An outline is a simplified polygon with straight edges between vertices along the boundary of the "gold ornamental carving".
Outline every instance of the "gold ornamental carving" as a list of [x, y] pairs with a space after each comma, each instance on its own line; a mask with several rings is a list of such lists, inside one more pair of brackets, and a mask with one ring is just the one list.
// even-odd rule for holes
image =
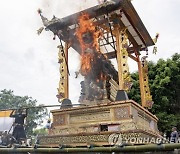
[[70, 115], [70, 122], [71, 124], [76, 123], [82, 123], [86, 122], [86, 123], [90, 121], [105, 121], [110, 120], [110, 112], [108, 111], [100, 113], [88, 113], [85, 115]]
[[125, 123], [120, 126], [121, 130], [122, 131], [133, 130], [137, 129], [137, 128], [135, 124], [131, 122], [132, 123]]
[[66, 120], [64, 119], [66, 119], [65, 115], [54, 115], [53, 118], [53, 125], [56, 126], [61, 125], [65, 125]]
[[144, 83], [145, 97], [145, 104], [146, 102], [145, 107], [146, 107], [150, 109], [151, 109], [154, 102], [152, 101], [152, 97], [150, 93], [150, 90], [148, 80], [148, 64], [147, 59], [146, 61], [147, 56], [143, 56], [145, 57], [142, 57], [142, 70]]
[[58, 91], [58, 96], [57, 94], [58, 100], [60, 103], [64, 98], [68, 98], [68, 70], [67, 61], [68, 53], [66, 53], [67, 47], [65, 47], [65, 50], [61, 44], [59, 47], [58, 45], [59, 50], [58, 57], [58, 59], [60, 66], [59, 70], [60, 74], [59, 88], [57, 89]]
[[106, 134], [102, 134], [104, 135], [99, 134], [98, 135], [94, 135], [82, 136], [57, 136], [45, 138], [40, 138], [40, 143], [43, 144], [61, 144], [65, 143], [68, 144], [81, 143], [96, 142], [107, 142], [108, 140], [108, 136], [110, 135]]
[[122, 55], [121, 60], [122, 58], [122, 70], [123, 74], [124, 86], [124, 90], [128, 91], [130, 90], [132, 85], [131, 78], [129, 70], [128, 61], [128, 53], [127, 49], [128, 45], [128, 35], [126, 34], [126, 30], [128, 29], [125, 29], [121, 31], [122, 41], [122, 50], [121, 48], [122, 52], [121, 50]]
[[116, 108], [114, 109], [115, 119], [117, 120], [121, 120], [130, 118], [130, 111], [128, 110], [130, 110], [129, 106], [125, 106], [125, 107]]

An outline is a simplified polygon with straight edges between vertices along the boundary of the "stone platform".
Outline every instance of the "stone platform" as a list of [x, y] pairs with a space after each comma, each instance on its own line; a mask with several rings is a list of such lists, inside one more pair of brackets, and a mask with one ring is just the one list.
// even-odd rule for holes
[[93, 105], [86, 107], [76, 107], [64, 109], [60, 109], [51, 111], [53, 115], [53, 125], [49, 135], [40, 137], [39, 140], [41, 145], [49, 145], [56, 146], [60, 144], [65, 144], [75, 146], [87, 146], [87, 144], [92, 143], [99, 145], [108, 145], [117, 144], [119, 137], [117, 139], [117, 134], [121, 134], [122, 139], [129, 140], [133, 138], [135, 144], [143, 144], [139, 141], [135, 140], [135, 138], [158, 138], [159, 134], [157, 126], [157, 121], [158, 121], [157, 117], [142, 107], [137, 103], [132, 100], [126, 101], [110, 102], [97, 105]]

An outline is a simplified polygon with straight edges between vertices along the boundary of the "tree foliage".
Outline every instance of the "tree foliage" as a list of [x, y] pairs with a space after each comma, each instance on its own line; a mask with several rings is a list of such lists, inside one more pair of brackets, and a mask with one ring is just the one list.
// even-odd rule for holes
[[[180, 54], [177, 53], [167, 60], [159, 59], [157, 63], [149, 62], [148, 66], [149, 72], [149, 84], [154, 103], [153, 107], [150, 111], [155, 114], [159, 119], [159, 124], [158, 122], [159, 130], [164, 132], [167, 131], [171, 130], [172, 126], [176, 126], [180, 131], [180, 122], [179, 124], [180, 118], [180, 67]], [[141, 102], [140, 98], [139, 81], [138, 73], [137, 72], [132, 74], [133, 82], [133, 86], [131, 92], [129, 93], [129, 97], [134, 100], [138, 102]]]
[[[28, 135], [31, 135], [33, 133], [33, 129], [35, 128], [42, 123], [43, 117], [45, 117], [47, 115], [47, 111], [46, 108], [34, 108], [36, 106], [37, 101], [32, 98], [33, 97], [23, 96], [18, 96], [14, 95], [12, 90], [7, 90], [5, 89], [0, 92], [0, 109], [16, 109], [24, 107], [28, 107], [29, 108], [27, 114], [25, 129]], [[34, 107], [32, 108], [30, 107]]]
[[39, 135], [48, 135], [48, 130], [44, 128], [38, 128], [40, 129], [35, 129], [33, 132], [33, 134], [34, 136]]

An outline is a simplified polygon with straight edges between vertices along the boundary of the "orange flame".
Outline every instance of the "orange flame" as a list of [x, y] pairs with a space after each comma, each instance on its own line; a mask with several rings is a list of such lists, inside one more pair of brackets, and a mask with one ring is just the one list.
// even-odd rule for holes
[[93, 57], [94, 59], [93, 54], [87, 53], [89, 54], [83, 54], [81, 57], [81, 74], [85, 76], [86, 75], [91, 71], [91, 65], [93, 61]]
[[[81, 49], [81, 73], [82, 75], [86, 75], [91, 71], [92, 67], [92, 62], [94, 61], [95, 57], [94, 52], [100, 52], [99, 47], [99, 43], [98, 41], [101, 35], [100, 31], [97, 31], [96, 27], [93, 22], [90, 18], [88, 14], [86, 13], [85, 13], [81, 15], [79, 19], [79, 26], [76, 31], [76, 35], [79, 41]], [[91, 52], [86, 52], [89, 48]], [[86, 34], [88, 38], [84, 38], [84, 37]], [[86, 41], [86, 39], [89, 39], [89, 41]]]
[[[79, 27], [76, 31], [76, 34], [80, 43], [80, 45], [83, 53], [87, 48], [92, 48], [94, 47], [98, 52], [99, 50], [99, 45], [98, 41], [100, 36], [100, 32], [96, 30], [96, 28], [92, 20], [90, 20], [90, 18], [88, 14], [86, 13], [85, 13], [81, 15], [79, 19]], [[93, 38], [93, 43], [91, 44], [85, 43], [83, 39], [83, 34], [87, 33], [87, 32], [91, 33]]]

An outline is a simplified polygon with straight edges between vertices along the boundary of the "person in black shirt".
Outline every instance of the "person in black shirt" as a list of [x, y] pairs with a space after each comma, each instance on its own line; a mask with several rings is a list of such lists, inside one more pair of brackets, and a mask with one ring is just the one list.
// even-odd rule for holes
[[19, 110], [16, 110], [15, 114], [13, 110], [10, 116], [10, 117], [14, 117], [15, 119], [13, 131], [12, 135], [16, 140], [19, 144], [22, 140], [26, 140], [26, 134], [24, 128], [24, 121], [27, 115], [27, 111], [26, 109], [26, 114], [25, 112], [24, 114], [22, 109], [17, 109]]

